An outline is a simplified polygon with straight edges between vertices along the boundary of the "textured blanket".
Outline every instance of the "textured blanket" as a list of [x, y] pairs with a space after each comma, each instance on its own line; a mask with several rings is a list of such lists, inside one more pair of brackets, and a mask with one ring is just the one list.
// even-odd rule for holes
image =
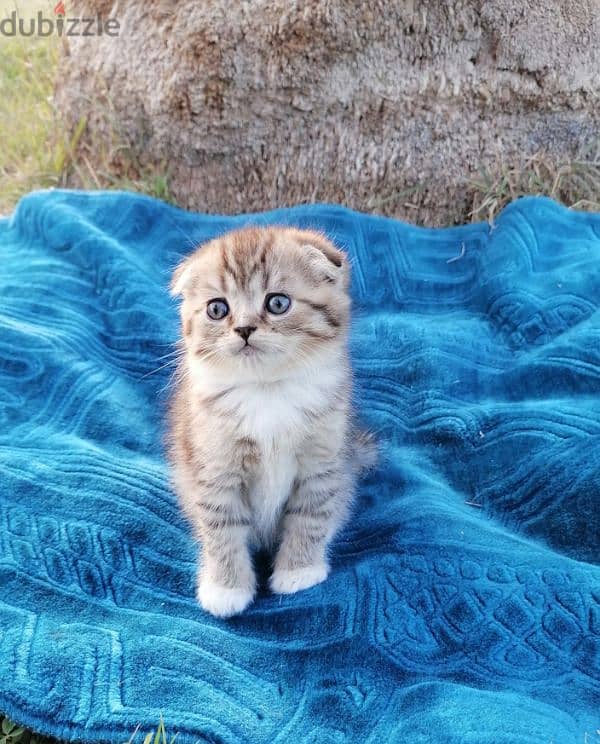
[[[156, 727], [160, 715], [185, 744], [196, 742], [430, 742], [486, 744], [600, 742], [600, 216], [572, 213], [545, 199], [524, 199], [507, 207], [495, 224], [428, 230], [331, 206], [302, 207], [233, 218], [188, 214], [148, 198], [118, 193], [32, 193], [0, 227], [0, 710], [36, 730], [70, 739], [125, 742], [139, 723], [144, 732]], [[274, 597], [264, 588], [249, 612], [223, 622], [204, 614], [193, 597], [196, 548], [170, 489], [161, 440], [178, 313], [165, 288], [171, 269], [196, 243], [248, 222], [291, 224], [322, 229], [351, 255], [355, 309], [352, 338], [357, 410], [382, 443], [379, 467], [360, 483], [354, 518], [333, 546], [331, 576], [324, 584], [293, 596]], [[261, 558], [263, 580], [269, 559]]]

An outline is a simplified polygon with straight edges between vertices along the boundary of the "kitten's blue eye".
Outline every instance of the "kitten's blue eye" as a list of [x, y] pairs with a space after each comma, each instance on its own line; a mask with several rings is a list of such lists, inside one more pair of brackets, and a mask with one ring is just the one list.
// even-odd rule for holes
[[224, 299], [214, 299], [208, 302], [207, 307], [207, 313], [209, 317], [214, 320], [219, 320], [225, 317], [229, 312], [229, 307], [227, 303]]
[[268, 311], [273, 314], [280, 315], [286, 312], [289, 308], [291, 304], [291, 300], [287, 295], [275, 293], [267, 295], [265, 302], [265, 306]]

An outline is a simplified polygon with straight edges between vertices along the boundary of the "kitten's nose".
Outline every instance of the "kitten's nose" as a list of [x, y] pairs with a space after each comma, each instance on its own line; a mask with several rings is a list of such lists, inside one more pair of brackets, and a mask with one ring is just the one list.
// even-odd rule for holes
[[237, 333], [247, 342], [250, 335], [256, 330], [256, 326], [240, 326], [233, 329]]

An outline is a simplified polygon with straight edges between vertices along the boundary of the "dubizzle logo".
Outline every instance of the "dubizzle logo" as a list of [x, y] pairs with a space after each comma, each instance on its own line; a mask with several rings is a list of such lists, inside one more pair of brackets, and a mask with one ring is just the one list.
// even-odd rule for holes
[[18, 16], [16, 10], [12, 11], [9, 16], [0, 20], [0, 35], [7, 36], [34, 36], [47, 37], [55, 34], [59, 36], [118, 36], [120, 32], [120, 24], [117, 18], [102, 19], [99, 15], [95, 17], [68, 17], [66, 11], [64, 0], [59, 0], [54, 7], [54, 18], [45, 17], [42, 11], [38, 11], [36, 17], [26, 19]]

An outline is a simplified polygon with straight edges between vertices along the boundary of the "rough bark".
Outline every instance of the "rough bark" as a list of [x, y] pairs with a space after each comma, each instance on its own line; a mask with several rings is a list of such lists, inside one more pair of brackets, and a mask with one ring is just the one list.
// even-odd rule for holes
[[[70, 38], [57, 98], [72, 122], [86, 114], [91, 139], [107, 137], [107, 126], [118, 126], [148, 162], [168, 161], [172, 192], [182, 206], [213, 212], [257, 210], [308, 201], [333, 201], [361, 209], [376, 209], [430, 225], [462, 218], [468, 209], [468, 182], [481, 168], [497, 162], [514, 163], [542, 149], [551, 160], [574, 154], [596, 140], [599, 119], [600, 61], [600, 17], [598, 0], [538, 0], [533, 6], [517, 0], [376, 0], [354, 3], [343, 0], [205, 0], [131, 0], [95, 2], [88, 0], [69, 7], [69, 15], [101, 13], [121, 21], [119, 37]], [[98, 103], [107, 96], [112, 116]]]

